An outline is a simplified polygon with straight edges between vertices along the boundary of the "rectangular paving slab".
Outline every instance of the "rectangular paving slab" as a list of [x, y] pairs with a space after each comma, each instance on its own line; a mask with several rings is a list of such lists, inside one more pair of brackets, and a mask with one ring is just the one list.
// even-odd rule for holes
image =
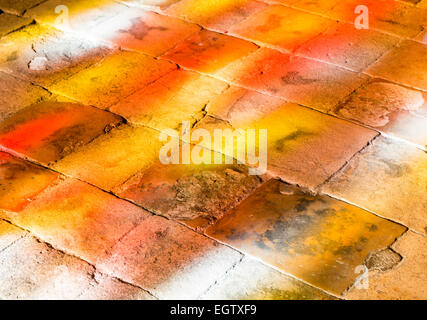
[[20, 15], [26, 11], [27, 10], [43, 2], [43, 0], [0, 0], [0, 9], [6, 12], [8, 12], [13, 14]]
[[8, 211], [18, 211], [22, 209], [27, 205], [39, 194], [58, 179], [58, 174], [44, 168], [23, 160], [14, 157], [9, 154], [0, 151], [0, 209]]
[[255, 51], [258, 47], [253, 43], [237, 38], [206, 30], [203, 30], [178, 43], [176, 47], [166, 53], [162, 58], [171, 60], [183, 67], [193, 70], [215, 75], [220, 70], [229, 64], [248, 55], [251, 52]]
[[388, 134], [398, 137], [422, 146], [427, 146], [427, 93], [420, 91], [413, 90], [385, 81], [374, 80], [365, 84], [350, 95], [348, 100], [333, 110], [333, 113], [339, 116], [350, 120], [359, 122]]
[[[123, 51], [119, 51], [99, 63], [49, 87], [53, 92], [67, 96], [88, 105], [92, 105], [101, 108], [106, 108], [114, 104], [171, 71], [177, 69], [176, 65], [164, 60], [158, 60], [140, 53]], [[116, 70], [120, 70], [119, 74]]]
[[16, 76], [36, 83], [46, 87], [58, 81], [69, 77], [75, 73], [101, 60], [108, 55], [112, 54], [113, 49], [100, 41], [84, 39], [73, 34], [61, 32], [51, 27], [32, 24], [20, 30], [3, 37], [0, 41], [0, 69]]
[[54, 169], [70, 176], [86, 181], [99, 187], [105, 190], [109, 190], [122, 183], [139, 171], [147, 168], [158, 159], [161, 146], [159, 139], [159, 132], [148, 128], [135, 128], [126, 125], [112, 130], [109, 134], [101, 136], [82, 148], [62, 159], [52, 166]]
[[139, 125], [145, 125], [159, 130], [168, 129], [176, 129], [185, 121], [189, 121], [193, 123], [199, 118], [203, 110], [208, 103], [222, 93], [228, 86], [225, 82], [209, 77], [201, 75], [195, 72], [186, 71], [179, 69], [168, 74], [139, 91], [122, 100], [108, 110], [121, 115], [130, 122]]
[[1, 146], [35, 160], [46, 165], [61, 159], [97, 137], [106, 133], [113, 128], [120, 125], [123, 119], [112, 113], [97, 109], [93, 107], [70, 103], [50, 102], [41, 102], [30, 106], [24, 109], [19, 111], [12, 116], [0, 123], [0, 146]]
[[316, 288], [310, 286], [296, 279], [282, 273], [251, 258], [245, 257], [239, 264], [205, 294], [200, 298], [204, 300], [332, 300], [336, 298]]
[[12, 14], [4, 13], [0, 13], [0, 38], [7, 34], [17, 30], [29, 24], [33, 21], [32, 19], [18, 16]]
[[21, 238], [26, 235], [26, 232], [7, 222], [3, 220], [0, 220], [0, 252], [4, 250], [10, 245], [14, 244], [13, 243]]
[[23, 210], [9, 216], [13, 223], [30, 231], [38, 237], [51, 244], [56, 248], [95, 264], [99, 258], [104, 256], [115, 244], [119, 239], [151, 215], [147, 212], [130, 203], [117, 198], [86, 183], [72, 179], [67, 179], [57, 184], [41, 195]]
[[128, 282], [136, 284], [161, 299], [196, 299], [220, 278], [236, 263], [242, 258], [241, 254], [210, 239], [169, 220], [154, 216], [147, 219], [124, 237], [112, 248], [111, 253], [105, 260], [97, 265], [99, 270], [118, 277]]
[[370, 252], [386, 247], [405, 231], [404, 227], [376, 216], [359, 208], [326, 196], [306, 194], [296, 187], [272, 180], [255, 192], [213, 226], [208, 228], [207, 235], [259, 258], [268, 263], [307, 282], [332, 293], [339, 294], [352, 285], [357, 276], [354, 269], [363, 262]]
[[83, 261], [73, 257], [65, 255], [58, 251], [32, 237], [27, 236], [0, 253], [0, 297], [3, 299], [13, 300], [32, 299], [56, 299], [60, 300], [67, 299], [75, 299], [93, 283], [92, 277], [95, 269]]
[[210, 1], [204, 2], [189, 0], [181, 0], [164, 11], [166, 14], [179, 17], [185, 20], [199, 24], [208, 29], [226, 33], [229, 31], [230, 27], [243, 20], [252, 14], [266, 7], [265, 3], [261, 1], [245, 0], [230, 0]]
[[427, 187], [427, 154], [412, 145], [391, 139], [379, 137], [372, 144], [350, 161], [346, 167], [336, 175], [323, 187], [322, 191], [334, 196], [356, 204], [386, 218], [400, 222], [412, 229], [427, 235], [427, 199], [426, 195]]
[[88, 31], [91, 36], [111, 42], [123, 48], [139, 51], [154, 56], [158, 56], [173, 48], [178, 43], [186, 39], [188, 36], [201, 30], [200, 26], [177, 19], [149, 11], [140, 10], [133, 8], [127, 10], [123, 10], [113, 17], [99, 24], [94, 28]]
[[42, 88], [8, 74], [0, 71], [0, 121], [2, 121], [16, 112], [28, 106], [46, 99], [51, 96], [48, 92]]
[[304, 58], [282, 53], [278, 51], [265, 48], [262, 48], [257, 51], [241, 59], [229, 64], [216, 73], [216, 76], [241, 86], [282, 98], [292, 102], [298, 103], [323, 112], [335, 106], [353, 91], [366, 81], [368, 77], [324, 63]]
[[[231, 158], [231, 164], [225, 164], [225, 156], [221, 157], [223, 164], [214, 164], [214, 157], [219, 155], [207, 150], [212, 164], [196, 164], [192, 161], [188, 164], [170, 164], [166, 165], [158, 161], [149, 168], [139, 173], [114, 190], [119, 197], [128, 199], [157, 214], [162, 215], [174, 220], [178, 220], [199, 231], [203, 232], [207, 226], [219, 219], [229, 210], [245, 198], [261, 184], [261, 178], [248, 174], [248, 168], [243, 165], [239, 165]], [[190, 152], [194, 152], [195, 148], [188, 145]]]
[[280, 5], [272, 5], [252, 15], [240, 23], [238, 23], [230, 29], [230, 34], [253, 40], [258, 43], [262, 43], [292, 52], [304, 43], [319, 34], [330, 26], [336, 23], [332, 20]]
[[[291, 103], [276, 101], [266, 107], [267, 102], [271, 102], [271, 97], [263, 97], [250, 91], [242, 94], [236, 94], [233, 89], [228, 89], [220, 98], [218, 102], [214, 101], [208, 106], [215, 105], [216, 113], [227, 114], [227, 122], [210, 117], [206, 117], [196, 125], [195, 129], [203, 128], [212, 133], [215, 129], [244, 129], [267, 130], [267, 167], [268, 171], [280, 177], [286, 181], [314, 189], [338, 170], [355, 154], [378, 134], [374, 131], [352, 124]], [[236, 152], [228, 153], [224, 146], [220, 147], [213, 146], [214, 150], [232, 157], [236, 157]], [[248, 153], [253, 155], [253, 149], [248, 149]], [[211, 147], [203, 141], [204, 147]], [[251, 146], [257, 152], [257, 145]]]

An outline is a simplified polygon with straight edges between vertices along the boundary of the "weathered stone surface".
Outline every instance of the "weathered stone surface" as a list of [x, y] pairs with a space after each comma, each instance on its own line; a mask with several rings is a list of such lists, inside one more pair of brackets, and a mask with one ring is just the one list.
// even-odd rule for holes
[[206, 30], [202, 30], [186, 39], [161, 57], [171, 60], [184, 67], [205, 73], [214, 74], [218, 71], [234, 61], [246, 56], [251, 52], [255, 51], [258, 47], [254, 44], [241, 39]]
[[113, 0], [93, 0], [89, 1], [85, 0], [49, 0], [42, 3], [36, 7], [26, 12], [25, 15], [29, 17], [34, 18], [37, 22], [50, 25], [61, 30], [85, 34], [100, 23], [116, 15], [122, 11], [127, 10], [127, 7]]
[[305, 10], [316, 13], [326, 14], [340, 2], [343, 0], [315, 0], [317, 1], [309, 0], [265, 0], [268, 2], [275, 3], [279, 3], [287, 5], [289, 5], [296, 8]]
[[10, 245], [12, 244], [19, 239], [26, 235], [26, 233], [22, 230], [16, 227], [5, 221], [1, 220], [0, 221], [0, 252], [1, 252]]
[[355, 13], [355, 8], [362, 5], [368, 7], [369, 21], [369, 28], [378, 30], [404, 37], [415, 37], [423, 28], [427, 19], [427, 11], [402, 2], [391, 0], [350, 0], [348, 1], [339, 1], [337, 5], [332, 10], [328, 15], [339, 20], [349, 21], [347, 22], [355, 23], [357, 17], [361, 15]]
[[425, 272], [425, 267], [427, 263], [427, 257], [425, 249], [427, 245], [427, 237], [409, 231], [400, 238], [392, 247], [395, 251], [403, 257], [403, 260], [392, 268], [384, 271], [378, 270], [370, 270], [368, 274], [369, 285], [368, 289], [359, 289], [355, 286], [345, 295], [347, 299], [398, 300], [402, 299], [415, 300], [425, 300], [427, 297], [427, 278]]
[[324, 32], [301, 46], [296, 52], [301, 55], [317, 59], [331, 63], [359, 72], [363, 71], [389, 50], [399, 43], [399, 38], [394, 37], [372, 30], [366, 29], [358, 30], [353, 25], [345, 23], [335, 23]]
[[98, 265], [101, 271], [117, 276], [130, 283], [134, 283], [150, 292], [160, 299], [195, 299], [205, 291], [218, 279], [222, 276], [236, 263], [241, 259], [241, 255], [237, 252], [194, 232], [178, 224], [160, 217], [153, 216], [147, 219], [118, 242], [112, 250], [111, 255]]
[[48, 98], [50, 94], [41, 88], [30, 83], [16, 78], [0, 71], [0, 121], [2, 121], [14, 113], [30, 105]]
[[76, 74], [69, 78], [59, 82], [50, 87], [53, 92], [67, 96], [88, 105], [93, 105], [102, 108], [106, 108], [116, 103], [121, 99], [128, 96], [164, 75], [176, 69], [176, 65], [164, 60], [158, 60], [139, 53], [120, 51], [99, 63]]
[[243, 20], [252, 14], [266, 7], [265, 3], [260, 1], [246, 0], [219, 0], [204, 2], [188, 0], [182, 0], [167, 9], [166, 13], [173, 16], [177, 16], [183, 19], [199, 24], [208, 29], [215, 30], [222, 32], [227, 32], [230, 27]]
[[393, 140], [383, 137], [379, 137], [368, 147], [364, 151], [353, 158], [344, 169], [322, 188], [322, 191], [334, 196], [350, 201], [379, 215], [402, 223], [410, 228], [426, 234], [427, 220], [427, 200], [425, 196], [427, 188], [427, 169], [426, 165], [427, 155], [422, 151], [406, 143]]
[[108, 112], [92, 107], [78, 104], [47, 102], [44, 102], [32, 105], [16, 113], [12, 116], [0, 123], [0, 145], [8, 149], [36, 160], [41, 163], [46, 164], [59, 160], [84, 145], [122, 123], [122, 119], [118, 116]]
[[9, 211], [20, 211], [39, 194], [51, 184], [58, 179], [58, 175], [51, 171], [22, 160], [16, 158], [4, 152], [0, 152], [0, 208]]
[[110, 190], [114, 187], [122, 183], [139, 171], [147, 168], [158, 159], [161, 145], [159, 141], [159, 132], [146, 128], [135, 128], [128, 126], [121, 126], [112, 130], [109, 134], [101, 136], [83, 147], [54, 164], [53, 168], [58, 171], [91, 183], [105, 190]]
[[94, 270], [90, 265], [78, 259], [63, 254], [55, 250], [31, 237], [28, 236], [20, 240], [0, 253], [0, 297], [4, 299], [53, 299], [57, 300], [77, 298], [92, 282], [91, 278], [93, 274]]
[[97, 283], [92, 286], [81, 295], [80, 294], [79, 299], [86, 300], [154, 300], [155, 298], [151, 295], [145, 291], [139, 288], [116, 279], [97, 273], [95, 275], [95, 280]]
[[421, 1], [417, 3], [417, 7], [427, 9], [427, 0], [421, 0]]
[[427, 45], [413, 41], [404, 41], [400, 46], [392, 50], [380, 59], [379, 61], [369, 68], [367, 72], [375, 77], [379, 77], [398, 83], [427, 91], [427, 77], [425, 71], [427, 67], [427, 59], [424, 58], [427, 56]]
[[41, 26], [37, 24], [27, 26], [23, 29], [8, 35], [0, 40], [0, 69], [13, 75], [39, 84], [46, 87], [62, 79], [69, 77], [75, 73], [101, 60], [107, 55], [112, 54], [113, 50], [103, 43], [93, 40], [82, 39], [73, 34], [61, 32], [50, 27]]
[[286, 104], [285, 100], [245, 89], [237, 87], [230, 87], [221, 95], [214, 99], [207, 105], [206, 110], [213, 117], [227, 121], [234, 126], [238, 127], [250, 124], [282, 107]]
[[[233, 89], [229, 89], [220, 97], [220, 101], [216, 107], [217, 113], [228, 113], [228, 123], [209, 117], [204, 118], [195, 128], [204, 128], [212, 132], [216, 128], [221, 129], [230, 128], [230, 124], [236, 129], [253, 129], [257, 130], [266, 129], [268, 138], [267, 155], [267, 167], [268, 171], [291, 183], [297, 184], [314, 189], [338, 170], [357, 152], [376, 136], [377, 132], [320, 113], [294, 104], [283, 102], [280, 106], [279, 101], [274, 105], [266, 106], [260, 98], [249, 99], [236, 95]], [[214, 148], [214, 150], [235, 157], [223, 148]], [[230, 108], [234, 110], [251, 110], [248, 112], [229, 112]], [[256, 94], [248, 92], [247, 98]], [[208, 145], [204, 147], [212, 147]]]
[[404, 227], [376, 216], [359, 208], [325, 196], [306, 194], [296, 187], [291, 195], [287, 187], [281, 193], [280, 182], [272, 180], [260, 188], [213, 226], [208, 228], [207, 233], [212, 237], [259, 258], [268, 263], [309, 283], [333, 293], [340, 294], [351, 285], [357, 276], [354, 269], [363, 262], [370, 252], [386, 247], [405, 231]]
[[305, 42], [319, 34], [335, 22], [332, 20], [280, 5], [274, 5], [268, 7], [244, 20], [244, 21], [235, 25], [231, 28], [230, 33], [235, 35], [240, 36], [273, 46], [282, 49], [293, 51]]
[[246, 57], [230, 64], [217, 73], [218, 76], [241, 86], [247, 87], [257, 91], [261, 91], [271, 95], [277, 96], [321, 111], [326, 111], [335, 106], [348, 95], [366, 81], [367, 77], [362, 75], [320, 62], [281, 53], [275, 50], [262, 48]]
[[18, 16], [6, 13], [0, 13], [0, 37], [2, 37], [7, 34], [19, 29], [31, 23], [32, 21], [31, 19]]
[[124, 99], [109, 109], [113, 112], [120, 114], [132, 123], [143, 125], [159, 129], [177, 128], [184, 121], [195, 121], [206, 105], [210, 101], [219, 95], [228, 85], [224, 82], [189, 71], [183, 71], [181, 69], [168, 74], [141, 90]]
[[[245, 198], [261, 184], [260, 177], [248, 175], [248, 168], [243, 165], [233, 164], [226, 164], [223, 156], [223, 164], [214, 164], [214, 152], [204, 151], [210, 153], [211, 164], [192, 164], [165, 165], [159, 162], [156, 163], [148, 169], [136, 175], [115, 191], [120, 197], [128, 199], [151, 211], [175, 220], [179, 220], [198, 231], [204, 231], [206, 227], [222, 217], [226, 212]], [[192, 153], [194, 148], [190, 148]]]
[[18, 214], [11, 214], [11, 219], [15, 224], [23, 227], [60, 250], [82, 258], [90, 263], [95, 264], [98, 258], [105, 255], [121, 237], [151, 215], [139, 208], [125, 201], [119, 199], [92, 186], [74, 179], [67, 179], [45, 192]]
[[19, 15], [23, 13], [27, 10], [37, 5], [42, 2], [44, 1], [42, 0], [0, 0], [0, 9], [6, 12]]
[[119, 13], [112, 18], [105, 21], [96, 26], [94, 29], [89, 31], [92, 36], [112, 42], [120, 47], [135, 50], [155, 56], [161, 55], [192, 34], [200, 31], [200, 27], [194, 24], [188, 23], [181, 20], [151, 12], [132, 8]]
[[333, 111], [336, 115], [365, 124], [387, 133], [407, 140], [422, 146], [427, 145], [427, 121], [425, 117], [427, 114], [427, 93], [408, 89], [404, 87], [383, 81], [371, 81], [357, 90], [350, 96], [348, 101], [338, 107]]
[[300, 281], [285, 275], [250, 258], [245, 257], [226, 277], [213, 287], [204, 295], [200, 298], [210, 300], [328, 300], [335, 298], [327, 294]]

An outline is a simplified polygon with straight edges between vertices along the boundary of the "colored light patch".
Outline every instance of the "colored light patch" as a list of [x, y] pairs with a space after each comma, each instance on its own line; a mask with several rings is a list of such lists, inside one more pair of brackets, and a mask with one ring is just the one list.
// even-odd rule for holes
[[176, 65], [164, 60], [158, 60], [139, 53], [120, 51], [97, 64], [80, 72], [69, 78], [59, 82], [50, 87], [53, 92], [67, 96], [88, 105], [92, 105], [101, 108], [106, 108], [116, 103], [121, 99], [144, 87], [167, 73], [177, 69]]
[[58, 160], [102, 134], [114, 127], [120, 125], [122, 122], [121, 118], [111, 113], [100, 110], [92, 107], [68, 103], [58, 103], [44, 102], [27, 107], [1, 123], [0, 124], [0, 145], [4, 147], [34, 159], [45, 164]]
[[209, 29], [221, 31], [221, 32], [228, 31], [231, 26], [243, 20], [251, 14], [260, 10], [266, 6], [266, 4], [259, 1], [245, 0], [218, 0], [202, 1], [182, 0], [167, 9], [166, 12], [168, 15], [177, 16], [181, 18], [201, 25]]
[[248, 55], [251, 52], [256, 50], [257, 46], [249, 42], [236, 38], [205, 30], [202, 31], [189, 37], [189, 38], [179, 44], [173, 49], [161, 57], [171, 60], [184, 67], [209, 74], [215, 74], [221, 69], [230, 63]]
[[340, 294], [352, 284], [357, 276], [354, 271], [357, 266], [361, 265], [370, 252], [388, 246], [405, 231], [404, 227], [378, 217], [360, 209], [328, 197], [307, 195], [296, 189], [290, 192], [288, 187], [277, 181], [272, 180], [249, 197], [223, 219], [207, 230], [208, 235], [250, 254], [260, 257], [264, 261], [277, 267], [282, 270], [325, 290]]
[[202, 115], [202, 110], [208, 102], [218, 96], [228, 85], [224, 82], [189, 71], [178, 70], [168, 74], [134, 94], [124, 99], [109, 109], [113, 112], [120, 114], [131, 122], [136, 124], [149, 126], [160, 130], [172, 128], [177, 128], [185, 121], [195, 122], [197, 118]]
[[230, 33], [239, 36], [278, 47], [279, 48], [292, 51], [308, 40], [319, 34], [329, 26], [333, 24], [334, 21], [297, 10], [279, 5], [270, 6], [246, 19], [242, 22], [235, 25], [231, 28]]
[[180, 20], [158, 14], [153, 12], [134, 9], [130, 10], [125, 10], [114, 17], [100, 24], [95, 29], [88, 31], [93, 37], [100, 38], [112, 42], [120, 47], [135, 50], [155, 56], [160, 55], [171, 49], [179, 42], [184, 40], [193, 33], [200, 31], [200, 27]]
[[58, 179], [58, 175], [53, 172], [25, 161], [15, 158], [6, 153], [0, 152], [0, 209], [12, 212], [19, 212], [39, 194]]
[[353, 158], [346, 168], [332, 179], [322, 188], [322, 192], [338, 197], [367, 209], [379, 215], [402, 223], [410, 228], [423, 234], [427, 233], [427, 200], [426, 196], [427, 190], [427, 156], [425, 152], [409, 144], [391, 139], [379, 137], [362, 153]]
[[54, 164], [53, 168], [58, 171], [83, 180], [95, 185], [105, 190], [110, 190], [114, 187], [122, 183], [139, 171], [147, 168], [158, 159], [161, 145], [159, 141], [159, 132], [148, 128], [134, 128], [130, 126], [122, 126], [112, 130], [109, 134], [101, 136], [83, 147]]
[[55, 247], [79, 257], [94, 264], [127, 232], [135, 227], [151, 214], [125, 201], [121, 200], [86, 183], [71, 179], [67, 179], [43, 194], [12, 219], [15, 224], [23, 227]]
[[218, 72], [217, 76], [241, 86], [266, 93], [275, 96], [325, 112], [335, 106], [342, 100], [367, 80], [368, 77], [320, 62], [312, 60], [281, 53], [275, 50], [262, 48], [257, 51], [245, 57], [230, 64]]

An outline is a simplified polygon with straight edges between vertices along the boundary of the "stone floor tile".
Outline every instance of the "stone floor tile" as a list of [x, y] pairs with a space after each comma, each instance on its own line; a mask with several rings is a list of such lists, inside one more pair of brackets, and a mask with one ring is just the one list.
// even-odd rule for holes
[[417, 3], [417, 7], [425, 9], [427, 9], [427, 0], [421, 0], [421, 1]]
[[13, 14], [20, 15], [24, 13], [27, 10], [35, 6], [44, 1], [45, 0], [0, 0], [0, 9], [4, 11], [4, 12], [8, 12]]
[[326, 111], [335, 106], [368, 79], [366, 76], [342, 69], [328, 64], [286, 54], [270, 49], [263, 48], [246, 57], [228, 65], [217, 73], [218, 77], [232, 82], [238, 85], [269, 94], [322, 111]]
[[404, 259], [396, 265], [387, 266], [386, 270], [369, 270], [368, 277], [368, 289], [354, 287], [344, 296], [348, 299], [377, 300], [399, 300], [403, 299], [414, 300], [425, 300], [427, 297], [427, 278], [425, 272], [425, 267], [427, 264], [427, 256], [425, 250], [427, 246], [427, 237], [411, 232], [407, 232], [392, 245], [393, 250]]
[[0, 146], [1, 146], [35, 160], [46, 165], [52, 162], [59, 160], [99, 136], [104, 134], [113, 128], [122, 124], [122, 119], [117, 115], [93, 107], [69, 103], [42, 102], [30, 106], [19, 111], [0, 123]]
[[244, 21], [233, 26], [230, 31], [231, 34], [253, 40], [257, 42], [267, 44], [282, 49], [293, 51], [307, 41], [319, 34], [327, 28], [335, 23], [333, 20], [328, 19], [301, 11], [279, 5], [272, 5], [252, 15]]
[[181, 125], [183, 121], [190, 121], [195, 122], [207, 103], [219, 95], [228, 85], [224, 82], [192, 72], [181, 69], [168, 74], [141, 90], [122, 100], [117, 104], [110, 108], [111, 111], [121, 115], [131, 122], [136, 124], [149, 126], [161, 130], [171, 128], [177, 128]]
[[208, 228], [207, 234], [215, 239], [228, 244], [262, 260], [317, 287], [339, 295], [352, 284], [356, 278], [355, 268], [361, 265], [370, 252], [386, 247], [405, 231], [404, 227], [376, 216], [359, 208], [326, 196], [306, 194], [296, 187], [284, 184], [276, 180], [272, 180], [251, 195], [216, 224]]
[[[79, 101], [84, 104], [91, 105], [101, 108], [106, 108], [116, 103], [164, 75], [176, 69], [176, 65], [164, 60], [158, 60], [139, 53], [121, 51], [108, 57], [103, 61], [80, 72], [67, 79], [60, 81], [48, 88], [55, 93], [61, 94]], [[119, 74], [116, 70], [120, 70]]]
[[184, 41], [180, 43], [173, 49], [169, 51], [162, 57], [173, 61], [183, 67], [210, 74], [214, 74], [219, 70], [223, 68], [232, 62], [246, 56], [251, 52], [255, 51], [258, 47], [254, 44], [241, 39], [206, 30], [203, 30], [191, 36]]
[[190, 0], [182, 0], [168, 8], [165, 12], [172, 16], [176, 16], [188, 21], [199, 24], [208, 29], [215, 30], [221, 32], [227, 32], [230, 28], [232, 26], [248, 17], [252, 14], [266, 7], [265, 3], [261, 1], [247, 0], [220, 0], [203, 2]]
[[220, 281], [205, 294], [200, 298], [208, 300], [331, 300], [336, 298], [289, 276], [283, 274], [255, 260], [245, 257], [226, 277], [224, 280]]
[[192, 34], [201, 30], [201, 28], [195, 24], [188, 23], [184, 21], [149, 11], [132, 8], [124, 11], [114, 16], [113, 18], [99, 24], [92, 30], [89, 31], [90, 35], [113, 43], [123, 48], [139, 51], [154, 56], [158, 56], [173, 48], [177, 44], [185, 39]]
[[0, 252], [1, 252], [10, 245], [12, 244], [19, 239], [25, 236], [26, 232], [22, 230], [3, 220], [0, 220]]
[[422, 146], [427, 146], [427, 93], [408, 89], [404, 87], [383, 81], [372, 81], [358, 89], [349, 97], [348, 101], [337, 107], [333, 112], [337, 115], [366, 125], [381, 131], [409, 141]]
[[2, 121], [16, 112], [28, 106], [46, 99], [51, 95], [48, 92], [42, 88], [25, 81], [21, 80], [0, 71], [0, 122]]
[[350, 0], [348, 1], [339, 1], [338, 5], [333, 8], [333, 10], [327, 14], [334, 18], [354, 23], [360, 14], [355, 14], [355, 8], [358, 6], [363, 5], [368, 8], [369, 18], [369, 28], [374, 29], [404, 37], [410, 38], [416, 36], [423, 28], [427, 19], [427, 10], [421, 9], [405, 3], [393, 0]]
[[42, 300], [49, 299], [57, 300], [70, 299], [76, 299], [92, 282], [91, 278], [95, 269], [81, 260], [68, 256], [29, 236], [27, 236], [0, 253], [0, 298], [10, 300], [35, 299]]
[[20, 211], [34, 199], [39, 194], [58, 179], [58, 175], [51, 171], [28, 162], [14, 157], [4, 152], [0, 152], [0, 209], [8, 211]]
[[114, 187], [122, 183], [139, 171], [147, 168], [159, 158], [159, 152], [161, 145], [158, 132], [148, 128], [134, 128], [130, 126], [121, 126], [118, 128], [114, 129], [108, 134], [99, 137], [83, 147], [54, 164], [53, 168], [58, 171], [68, 175], [88, 182], [105, 190], [110, 190]]
[[338, 4], [343, 0], [315, 0], [317, 1], [309, 0], [267, 0], [268, 2], [277, 3], [281, 3], [286, 5], [290, 5], [292, 7], [320, 14], [326, 14]]
[[71, 179], [66, 179], [42, 194], [22, 211], [18, 213], [10, 215], [10, 219], [17, 225], [29, 230], [38, 237], [51, 244], [56, 248], [95, 264], [99, 258], [105, 255], [121, 237], [134, 228], [151, 214], [125, 201], [121, 200], [86, 183]]
[[123, 10], [127, 10], [126, 6], [114, 0], [93, 0], [89, 1], [85, 0], [48, 0], [29, 10], [25, 14], [25, 16], [33, 18], [40, 23], [50, 25], [60, 30], [76, 32], [82, 35], [87, 35], [87, 32], [102, 22], [116, 15]]
[[155, 298], [147, 292], [137, 287], [123, 282], [117, 279], [107, 276], [96, 273], [95, 278], [97, 283], [92, 286], [79, 297], [79, 299], [84, 300], [154, 300]]
[[369, 66], [378, 60], [380, 57], [399, 43], [399, 38], [388, 35], [372, 30], [368, 30], [364, 29], [360, 30], [356, 29], [353, 24], [341, 23], [336, 23], [323, 33], [304, 44], [297, 50], [297, 54], [327, 62], [358, 72], [362, 72]]
[[[202, 232], [211, 224], [222, 217], [226, 212], [245, 198], [261, 184], [261, 178], [249, 175], [247, 166], [236, 164], [225, 164], [225, 157], [222, 157], [222, 164], [214, 164], [215, 153], [211, 151], [204, 151], [210, 154], [210, 164], [195, 164], [192, 160], [190, 164], [173, 164], [165, 165], [158, 161], [148, 169], [134, 176], [114, 191], [119, 197], [128, 199], [155, 213], [174, 220], [178, 220], [190, 227]], [[188, 149], [194, 152], [194, 147]]]
[[[355, 154], [378, 134], [374, 131], [352, 124], [291, 103], [282, 102], [279, 108], [279, 102], [269, 107], [264, 107], [269, 99], [255, 98], [249, 99], [257, 94], [249, 92], [244, 96], [235, 95], [232, 88], [224, 93], [220, 99], [226, 101], [221, 107], [217, 105], [218, 112], [229, 113], [228, 123], [209, 117], [204, 118], [195, 128], [204, 128], [212, 132], [214, 129], [229, 128], [230, 123], [236, 129], [253, 129], [257, 130], [266, 129], [268, 136], [267, 159], [268, 171], [278, 176], [286, 181], [314, 189], [338, 170]], [[228, 154], [224, 148], [216, 148], [213, 150], [235, 157], [236, 155]], [[245, 108], [250, 111], [245, 113]], [[208, 107], [212, 104], [217, 103], [213, 101]], [[230, 108], [234, 112], [229, 112]]]
[[101, 60], [107, 56], [113, 53], [112, 49], [100, 41], [90, 40], [80, 38], [73, 34], [62, 32], [52, 28], [34, 24], [26, 27], [5, 37], [0, 40], [0, 69], [17, 77], [31, 81], [46, 87], [61, 79], [67, 78], [79, 71]]
[[119, 277], [127, 282], [135, 284], [147, 290], [160, 299], [194, 299], [202, 294], [218, 279], [222, 276], [236, 263], [241, 259], [240, 253], [211, 240], [178, 224], [160, 217], [154, 216], [147, 219], [136, 228], [119, 241], [113, 249], [110, 256], [97, 266], [101, 271]]
[[427, 156], [424, 152], [411, 145], [379, 136], [369, 147], [352, 159], [340, 173], [336, 175], [323, 187], [322, 191], [334, 196], [356, 204], [379, 215], [402, 223], [412, 229], [427, 234], [427, 200], [425, 196], [426, 192], [427, 168], [426, 164]]
[[401, 84], [426, 91], [427, 91], [427, 77], [425, 71], [427, 67], [427, 45], [413, 41], [405, 41], [398, 47], [392, 50], [381, 58], [381, 59], [367, 70], [368, 73], [373, 76], [382, 78]]
[[32, 21], [31, 19], [18, 16], [6, 13], [1, 13], [0, 16], [0, 37], [2, 37], [7, 34], [17, 30], [31, 23]]

